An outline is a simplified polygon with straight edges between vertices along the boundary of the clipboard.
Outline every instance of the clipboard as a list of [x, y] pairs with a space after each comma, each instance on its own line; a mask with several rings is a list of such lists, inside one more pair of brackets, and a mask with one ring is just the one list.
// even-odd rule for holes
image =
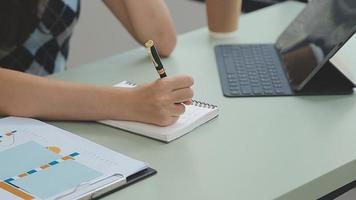
[[[103, 179], [95, 181], [87, 185], [83, 184], [81, 185], [88, 187], [88, 185], [96, 188], [88, 192], [81, 194], [81, 189], [76, 189], [68, 193], [61, 196], [55, 198], [55, 200], [70, 200], [74, 199], [79, 200], [97, 200], [102, 198], [111, 194], [127, 187], [148, 177], [152, 176], [158, 172], [154, 169], [149, 167], [134, 174], [127, 177], [121, 174], [114, 174]], [[106, 185], [97, 186], [101, 182], [108, 182], [104, 184]]]
[[1, 160], [9, 160], [9, 162], [4, 162], [2, 166], [4, 170], [0, 174], [0, 199], [17, 199], [18, 196], [24, 199], [49, 199], [53, 200], [94, 199], [99, 199], [139, 181], [151, 176], [158, 172], [149, 166], [149, 164], [129, 157], [119, 153], [63, 130], [37, 120], [22, 118], [9, 117], [0, 119], [0, 156]]
[[147, 168], [143, 170], [126, 178], [126, 181], [122, 181], [114, 182], [110, 184], [103, 188], [99, 188], [98, 190], [91, 192], [93, 193], [88, 194], [84, 197], [83, 197], [79, 200], [97, 200], [127, 187], [142, 180], [147, 178], [156, 174], [157, 172], [155, 169], [151, 168]]

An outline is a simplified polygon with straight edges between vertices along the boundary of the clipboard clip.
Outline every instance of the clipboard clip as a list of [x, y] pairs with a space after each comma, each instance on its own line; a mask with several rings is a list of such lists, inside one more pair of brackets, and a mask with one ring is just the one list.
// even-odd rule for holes
[[97, 180], [84, 182], [77, 185], [77, 186], [67, 193], [54, 198], [54, 200], [61, 200], [72, 195], [77, 192], [86, 187], [94, 185], [111, 178], [117, 177], [120, 178], [115, 181], [109, 183], [105, 185], [95, 189], [94, 190], [81, 195], [75, 198], [75, 199], [82, 200], [90, 200], [102, 195], [103, 194], [108, 192], [122, 185], [126, 184], [126, 176], [120, 173], [117, 173], [110, 175]]

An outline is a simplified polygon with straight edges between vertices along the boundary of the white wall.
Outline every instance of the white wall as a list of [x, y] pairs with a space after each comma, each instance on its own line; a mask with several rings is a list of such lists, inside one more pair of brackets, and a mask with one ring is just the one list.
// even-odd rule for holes
[[[87, 63], [129, 50], [138, 46], [138, 45], [110, 12], [101, 1], [95, 0], [85, 0], [80, 2], [82, 2], [81, 15], [73, 36], [71, 40], [71, 45], [68, 66], [72, 67]], [[206, 22], [205, 15], [205, 8], [204, 4], [188, 0], [166, 0], [167, 3], [172, 13], [176, 26], [178, 34], [186, 32], [204, 26]]]

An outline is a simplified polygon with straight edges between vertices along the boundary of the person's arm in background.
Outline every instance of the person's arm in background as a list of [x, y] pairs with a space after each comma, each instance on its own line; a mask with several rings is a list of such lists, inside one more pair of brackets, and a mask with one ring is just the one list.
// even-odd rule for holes
[[184, 106], [176, 103], [189, 101], [192, 98], [193, 92], [191, 88], [193, 81], [189, 76], [183, 76], [169, 77], [129, 89], [127, 88], [101, 87], [55, 80], [35, 76], [10, 70], [0, 69], [0, 116], [15, 116], [54, 120], [106, 120], [104, 119], [137, 121], [164, 126], [174, 123], [184, 111]]
[[104, 0], [105, 4], [123, 25], [134, 38], [142, 45], [150, 39], [154, 41], [159, 52], [161, 56], [168, 56], [174, 50], [176, 43], [176, 34], [174, 25], [169, 11], [164, 1], [165, 0]]

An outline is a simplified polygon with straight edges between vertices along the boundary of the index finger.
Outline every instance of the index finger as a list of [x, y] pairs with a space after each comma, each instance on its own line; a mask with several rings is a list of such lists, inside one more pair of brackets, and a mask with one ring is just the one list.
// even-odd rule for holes
[[176, 90], [191, 87], [194, 83], [194, 81], [192, 77], [184, 75], [180, 75], [182, 76], [177, 76], [166, 78], [165, 78], [168, 83], [169, 81], [169, 86], [172, 90]]

